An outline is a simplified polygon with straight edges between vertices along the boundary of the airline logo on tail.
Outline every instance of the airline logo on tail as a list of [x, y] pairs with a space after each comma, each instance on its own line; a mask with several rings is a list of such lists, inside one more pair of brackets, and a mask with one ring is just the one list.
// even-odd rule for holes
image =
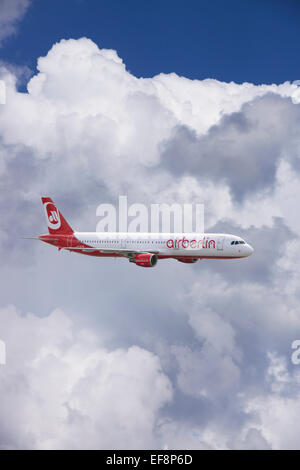
[[52, 228], [54, 230], [58, 230], [61, 226], [61, 221], [60, 216], [58, 211], [52, 202], [45, 202], [44, 205], [45, 212], [48, 223], [48, 227]]
[[64, 218], [53, 202], [51, 198], [47, 197], [42, 197], [42, 201], [46, 217], [49, 233], [58, 235], [59, 234], [67, 235], [68, 234], [73, 234], [73, 230]]

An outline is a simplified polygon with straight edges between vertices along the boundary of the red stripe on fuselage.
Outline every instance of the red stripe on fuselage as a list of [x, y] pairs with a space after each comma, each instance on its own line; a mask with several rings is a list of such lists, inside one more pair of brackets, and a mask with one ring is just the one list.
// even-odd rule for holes
[[[99, 249], [95, 248], [95, 252], [88, 252], [83, 250], [86, 248], [94, 248], [91, 246], [85, 244], [81, 242], [73, 235], [55, 235], [47, 234], [39, 236], [40, 240], [57, 247], [59, 249], [63, 248], [68, 248], [68, 250], [73, 252], [90, 256], [105, 257], [124, 257], [124, 255], [117, 253], [109, 253], [99, 252]], [[196, 259], [238, 259], [242, 257], [236, 256], [198, 256], [192, 255], [189, 257]], [[157, 254], [158, 259], [177, 259], [182, 257], [168, 255], [161, 255]], [[72, 247], [77, 248], [76, 250], [72, 250]], [[53, 241], [49, 240], [53, 237]], [[82, 251], [78, 249], [78, 248], [82, 248]], [[188, 257], [186, 253], [184, 257]]]

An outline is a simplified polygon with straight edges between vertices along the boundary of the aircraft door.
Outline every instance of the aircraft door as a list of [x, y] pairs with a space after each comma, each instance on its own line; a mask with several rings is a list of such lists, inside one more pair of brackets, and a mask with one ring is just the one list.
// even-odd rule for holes
[[218, 238], [217, 245], [217, 250], [223, 250], [224, 242], [224, 238]]

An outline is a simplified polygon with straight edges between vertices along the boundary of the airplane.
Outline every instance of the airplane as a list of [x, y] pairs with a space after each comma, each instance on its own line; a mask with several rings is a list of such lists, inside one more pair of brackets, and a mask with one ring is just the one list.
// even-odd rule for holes
[[235, 259], [248, 257], [254, 252], [253, 248], [241, 238], [232, 234], [200, 233], [159, 233], [83, 232], [74, 232], [50, 197], [42, 197], [42, 201], [45, 212], [49, 234], [40, 235], [37, 239], [61, 249], [91, 256], [106, 257], [123, 257], [141, 267], [154, 267], [159, 259], [175, 259], [180, 262], [190, 264], [203, 259]]

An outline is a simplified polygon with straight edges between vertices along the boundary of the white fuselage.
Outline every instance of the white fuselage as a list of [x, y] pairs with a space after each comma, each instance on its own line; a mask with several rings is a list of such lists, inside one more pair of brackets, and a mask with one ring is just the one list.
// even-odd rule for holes
[[250, 256], [253, 252], [253, 248], [241, 238], [234, 235], [226, 234], [202, 233], [137, 233], [83, 232], [74, 232], [74, 237], [86, 246], [100, 250], [120, 250], [155, 253], [160, 257], [181, 257], [204, 258], [240, 258]]

